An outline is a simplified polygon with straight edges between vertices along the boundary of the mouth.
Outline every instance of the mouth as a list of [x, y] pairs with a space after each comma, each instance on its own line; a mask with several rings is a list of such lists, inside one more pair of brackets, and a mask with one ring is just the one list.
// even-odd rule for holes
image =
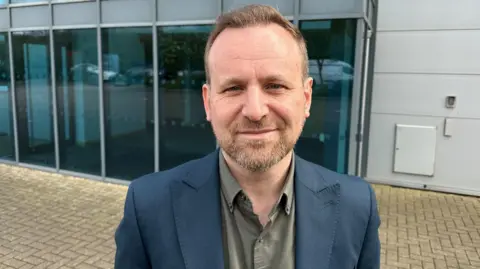
[[271, 132], [275, 131], [277, 129], [271, 128], [267, 129], [258, 129], [246, 130], [242, 130], [238, 132], [241, 134], [259, 134]]
[[275, 129], [259, 129], [257, 130], [243, 130], [237, 133], [240, 134], [238, 135], [245, 136], [251, 138], [261, 138], [273, 133], [277, 130]]

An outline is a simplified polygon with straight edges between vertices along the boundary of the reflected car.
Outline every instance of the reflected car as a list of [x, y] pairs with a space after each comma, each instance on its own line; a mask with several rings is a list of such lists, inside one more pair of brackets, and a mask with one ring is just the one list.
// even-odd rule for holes
[[133, 67], [129, 69], [125, 72], [125, 75], [129, 84], [142, 84], [153, 85], [153, 67], [145, 66], [136, 66], [138, 67]]
[[309, 62], [309, 74], [314, 80], [313, 94], [322, 94], [322, 89], [326, 88], [330, 90], [334, 89], [339, 82], [352, 81], [353, 77], [354, 70], [352, 66], [345, 62], [337, 60], [329, 59], [310, 59]]
[[327, 82], [343, 80], [353, 80], [353, 67], [349, 64], [345, 62], [336, 60], [326, 59], [316, 59], [318, 60], [312, 59], [314, 60], [309, 60], [309, 71], [310, 75], [316, 80]]
[[[87, 63], [83, 63], [73, 66], [70, 70], [70, 71], [73, 75], [78, 74], [82, 74], [86, 76], [83, 78], [85, 82], [92, 84], [98, 84], [98, 80], [99, 70], [98, 66], [93, 64]], [[109, 70], [103, 70], [103, 81], [110, 81], [114, 79], [118, 74], [119, 73]]]

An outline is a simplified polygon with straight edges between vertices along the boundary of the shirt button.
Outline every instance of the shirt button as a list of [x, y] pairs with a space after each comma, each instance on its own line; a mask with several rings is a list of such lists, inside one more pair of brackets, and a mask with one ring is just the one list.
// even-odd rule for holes
[[259, 243], [263, 243], [263, 238], [260, 238], [256, 241]]

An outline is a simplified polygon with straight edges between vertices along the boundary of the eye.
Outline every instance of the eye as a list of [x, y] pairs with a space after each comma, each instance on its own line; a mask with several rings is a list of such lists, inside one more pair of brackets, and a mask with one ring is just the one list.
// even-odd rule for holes
[[269, 89], [276, 90], [280, 89], [285, 88], [283, 85], [279, 84], [268, 84], [266, 88]]
[[241, 90], [241, 87], [239, 86], [234, 86], [230, 87], [224, 90], [226, 92], [237, 91]]

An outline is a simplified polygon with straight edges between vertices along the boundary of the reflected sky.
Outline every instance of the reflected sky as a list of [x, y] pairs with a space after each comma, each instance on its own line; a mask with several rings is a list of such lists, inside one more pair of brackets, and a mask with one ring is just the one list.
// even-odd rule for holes
[[[10, 3], [14, 4], [19, 3], [30, 3], [45, 2], [49, 2], [46, 0], [10, 0]], [[2, 3], [2, 1], [6, 3], [9, 1], [7, 0], [0, 0], [0, 3]]]

